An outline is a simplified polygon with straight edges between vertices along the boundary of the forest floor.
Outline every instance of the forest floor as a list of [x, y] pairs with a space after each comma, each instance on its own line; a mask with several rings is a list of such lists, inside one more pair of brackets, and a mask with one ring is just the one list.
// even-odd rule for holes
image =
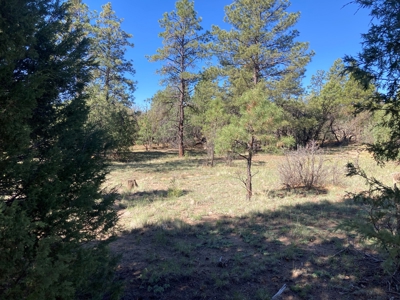
[[[111, 244], [111, 249], [122, 256], [118, 269], [118, 275], [125, 283], [124, 299], [271, 299], [282, 287], [286, 287], [279, 299], [400, 299], [400, 293], [389, 276], [383, 272], [381, 265], [382, 256], [366, 241], [362, 241], [354, 234], [337, 230], [337, 225], [349, 218], [354, 218], [362, 209], [346, 197], [346, 192], [355, 192], [367, 189], [362, 179], [345, 177], [345, 163], [356, 161], [369, 174], [389, 185], [392, 181], [390, 174], [397, 169], [393, 163], [380, 168], [368, 154], [344, 148], [336, 148], [325, 153], [326, 164], [335, 165], [332, 183], [315, 190], [297, 189], [291, 191], [281, 185], [278, 168], [284, 161], [284, 156], [259, 154], [254, 158], [254, 195], [250, 202], [246, 200], [246, 191], [240, 179], [245, 173], [245, 161], [240, 159], [234, 160], [229, 167], [224, 159], [219, 159], [214, 167], [207, 166], [207, 159], [204, 153], [193, 151], [180, 160], [174, 150], [133, 151], [126, 162], [113, 162], [107, 182], [108, 187], [118, 186], [118, 204], [121, 231], [118, 238]], [[129, 190], [128, 179], [137, 181], [138, 187]]]

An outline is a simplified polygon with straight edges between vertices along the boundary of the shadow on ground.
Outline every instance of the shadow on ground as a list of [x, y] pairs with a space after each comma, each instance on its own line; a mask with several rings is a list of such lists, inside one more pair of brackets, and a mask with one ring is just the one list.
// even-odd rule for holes
[[[167, 154], [164, 156], [150, 158], [151, 156], [147, 158], [135, 158], [135, 160], [129, 160], [129, 162], [120, 163], [114, 162], [110, 167], [110, 171], [121, 171], [128, 170], [133, 168], [137, 170], [143, 171], [147, 173], [167, 173], [175, 171], [183, 171], [192, 170], [198, 167], [209, 167], [211, 168], [209, 159], [199, 155], [179, 158], [174, 153], [173, 159], [169, 160], [162, 159], [163, 157], [167, 158], [167, 157], [171, 158], [171, 154]], [[239, 164], [244, 163], [244, 160], [239, 158], [229, 161], [223, 158], [216, 158], [214, 161], [214, 165], [221, 164], [234, 167]], [[261, 161], [258, 161], [253, 163], [254, 166], [261, 166], [265, 165], [265, 162]], [[138, 153], [138, 154], [142, 155], [142, 152]], [[136, 155], [136, 152], [131, 155]]]
[[166, 190], [158, 190], [146, 191], [130, 193], [129, 192], [118, 195], [118, 199], [120, 202], [120, 207], [124, 208], [139, 205], [146, 205], [146, 204], [158, 201], [165, 201], [170, 198], [175, 198], [179, 197], [184, 196], [191, 192], [190, 190], [172, 189]]
[[198, 221], [175, 219], [127, 232], [111, 244], [112, 250], [123, 255], [117, 274], [125, 283], [124, 299], [270, 299], [283, 285], [287, 286], [280, 299], [399, 299], [396, 290], [386, 291], [387, 278], [380, 268], [380, 256], [370, 248], [357, 240], [355, 235], [334, 230], [338, 224], [348, 218], [354, 218], [361, 212], [360, 208], [345, 201], [338, 203], [322, 202], [283, 207], [278, 210], [252, 213], [242, 217], [233, 217], [217, 215], [210, 215]]
[[262, 191], [271, 199], [278, 198], [292, 197], [293, 196], [298, 197], [302, 197], [306, 198], [307, 197], [320, 195], [324, 195], [328, 194], [328, 189], [324, 188], [316, 188], [318, 187], [310, 188], [298, 187], [296, 188], [286, 188], [278, 189], [266, 190]]

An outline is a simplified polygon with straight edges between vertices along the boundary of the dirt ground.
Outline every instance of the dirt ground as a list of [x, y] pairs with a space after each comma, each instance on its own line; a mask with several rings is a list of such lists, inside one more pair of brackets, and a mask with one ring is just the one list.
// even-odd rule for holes
[[[246, 205], [238, 207], [244, 213], [239, 213], [232, 207], [229, 211], [226, 206], [236, 207], [238, 201], [235, 195], [243, 192], [240, 187], [236, 192], [224, 178], [225, 167], [203, 168], [189, 160], [172, 162], [168, 159], [153, 161], [151, 165], [131, 163], [130, 174], [156, 182], [159, 186], [139, 182], [139, 186], [146, 186], [141, 190], [121, 191], [120, 204], [121, 225], [125, 226], [119, 238], [111, 244], [112, 252], [122, 255], [117, 276], [125, 282], [124, 299], [294, 299], [400, 299], [400, 277], [386, 275], [381, 267], [383, 256], [367, 242], [361, 242], [356, 235], [337, 230], [337, 225], [349, 218], [357, 217], [363, 210], [344, 197], [346, 187], [339, 191], [329, 187], [325, 190], [288, 192], [277, 188], [261, 194], [252, 203], [246, 204], [253, 209], [246, 210]], [[224, 197], [209, 197], [211, 182], [227, 186], [227, 190], [220, 193]], [[145, 220], [132, 228], [126, 225], [136, 218]], [[126, 167], [119, 166], [118, 175], [125, 180]], [[202, 180], [203, 174], [207, 181], [199, 183], [193, 179]], [[269, 203], [269, 207], [260, 207], [262, 202]], [[174, 180], [171, 184], [171, 178], [180, 182], [178, 189]], [[224, 201], [223, 206], [217, 206], [217, 201]], [[191, 186], [184, 184], [189, 178]], [[265, 165], [271, 166], [270, 158]], [[175, 210], [175, 215], [166, 215]], [[283, 288], [281, 295], [274, 297]], [[229, 203], [229, 189], [232, 194]], [[199, 191], [194, 187], [199, 184]]]

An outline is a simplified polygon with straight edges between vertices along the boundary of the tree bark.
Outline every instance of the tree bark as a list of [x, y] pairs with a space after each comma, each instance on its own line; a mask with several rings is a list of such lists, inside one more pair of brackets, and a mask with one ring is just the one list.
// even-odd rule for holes
[[215, 149], [214, 149], [215, 147], [213, 142], [211, 149], [211, 167], [214, 167], [215, 153]]
[[246, 198], [247, 200], [251, 200], [253, 194], [252, 191], [252, 178], [251, 167], [252, 165], [253, 149], [255, 139], [252, 135], [251, 140], [248, 146], [248, 156], [246, 160], [247, 160], [247, 170], [246, 187], [247, 193]]
[[182, 79], [181, 83], [180, 100], [179, 107], [179, 111], [178, 132], [178, 141], [179, 153], [179, 157], [183, 157], [185, 152], [184, 145], [184, 105], [186, 88], [185, 83]]

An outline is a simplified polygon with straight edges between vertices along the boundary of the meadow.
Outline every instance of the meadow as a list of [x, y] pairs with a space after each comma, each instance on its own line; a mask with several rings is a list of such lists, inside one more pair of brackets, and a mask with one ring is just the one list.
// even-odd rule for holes
[[[245, 171], [245, 161], [238, 158], [228, 163], [224, 158], [218, 158], [214, 167], [208, 166], [205, 152], [193, 150], [180, 160], [173, 150], [134, 150], [124, 162], [112, 162], [107, 181], [107, 187], [117, 187], [118, 196], [117, 207], [120, 217], [118, 238], [111, 244], [112, 252], [122, 254], [117, 276], [124, 281], [125, 289], [123, 299], [341, 299], [400, 299], [400, 294], [381, 268], [382, 256], [368, 241], [361, 241], [356, 234], [337, 230], [337, 225], [349, 218], [354, 218], [363, 213], [363, 207], [355, 205], [345, 194], [368, 189], [360, 178], [345, 176], [345, 163], [356, 161], [369, 174], [390, 185], [392, 181], [390, 174], [396, 171], [396, 165], [388, 164], [383, 167], [378, 166], [368, 153], [351, 148], [334, 148], [325, 152], [326, 164], [335, 166], [332, 183], [313, 189], [289, 189], [282, 185], [278, 170], [285, 157], [281, 155], [260, 154], [255, 157], [253, 169], [255, 175], [253, 179], [254, 195], [250, 201], [246, 201], [246, 191], [240, 179]], [[136, 180], [138, 186], [130, 188], [128, 180]], [[276, 295], [281, 288], [285, 288], [281, 295]]]

